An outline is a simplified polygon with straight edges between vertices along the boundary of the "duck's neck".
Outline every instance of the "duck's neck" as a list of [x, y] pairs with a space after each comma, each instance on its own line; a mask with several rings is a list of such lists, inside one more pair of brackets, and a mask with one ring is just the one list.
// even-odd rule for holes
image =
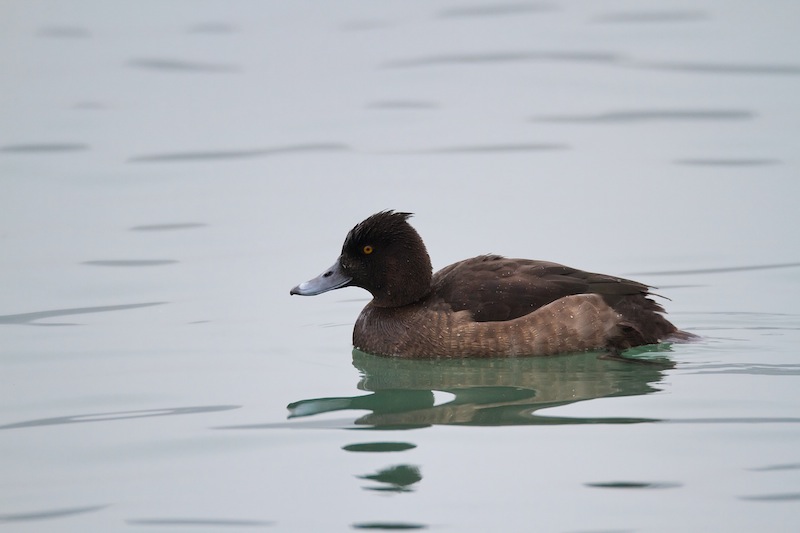
[[377, 307], [400, 307], [414, 303], [424, 298], [431, 292], [432, 268], [429, 256], [423, 247], [423, 254], [418, 253], [411, 255], [416, 259], [392, 258], [394, 265], [390, 265], [386, 272], [402, 273], [402, 275], [387, 276], [378, 288], [374, 290], [372, 304]]

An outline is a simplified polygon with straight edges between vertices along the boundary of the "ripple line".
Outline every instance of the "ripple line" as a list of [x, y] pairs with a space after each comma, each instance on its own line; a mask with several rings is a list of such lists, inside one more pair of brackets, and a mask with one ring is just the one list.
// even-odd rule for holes
[[786, 268], [793, 268], [800, 267], [800, 262], [793, 262], [791, 263], [786, 263], [759, 265], [752, 265], [732, 267], [726, 267], [699, 269], [676, 270], [664, 271], [653, 271], [628, 273], [628, 275], [634, 276], [653, 275], [665, 276], [674, 275], [709, 274], [748, 271], [764, 270]]
[[128, 66], [150, 70], [174, 72], [184, 72], [197, 73], [201, 72], [210, 73], [230, 73], [239, 71], [241, 69], [235, 65], [225, 64], [219, 64], [196, 62], [182, 60], [158, 58], [141, 58], [128, 61]]
[[392, 60], [381, 64], [385, 68], [400, 68], [434, 66], [482, 64], [539, 61], [588, 62], [593, 63], [609, 63], [619, 61], [620, 57], [614, 53], [573, 51], [510, 51], [506, 52], [492, 52], [465, 54], [452, 54], [438, 55], [414, 58]]
[[149, 409], [72, 415], [32, 420], [9, 424], [0, 426], [0, 430], [68, 424], [98, 422], [178, 415], [194, 414], [233, 410], [241, 407], [237, 405], [212, 405], [208, 406], [198, 406], [169, 408]]
[[656, 121], [706, 121], [729, 120], [749, 120], [755, 118], [755, 113], [746, 110], [728, 109], [663, 109], [661, 110], [629, 110], [611, 111], [597, 114], [581, 115], [559, 115], [536, 117], [534, 121], [561, 122], [594, 123], [634, 123]]
[[177, 260], [161, 259], [157, 260], [153, 259], [151, 260], [91, 260], [82, 262], [81, 264], [93, 266], [114, 267], [142, 267], [161, 266], [179, 263]]
[[238, 159], [298, 153], [319, 152], [338, 152], [350, 150], [347, 145], [336, 143], [316, 143], [284, 146], [259, 149], [186, 152], [152, 154], [130, 157], [128, 162], [175, 162], [217, 160]]
[[227, 527], [261, 527], [274, 525], [274, 522], [259, 520], [227, 519], [206, 519], [184, 518], [145, 518], [143, 519], [132, 519], [126, 520], [126, 523], [131, 525], [154, 526], [204, 526]]
[[80, 143], [33, 143], [29, 144], [24, 144], [8, 145], [0, 147], [0, 152], [9, 153], [58, 153], [65, 152], [84, 151], [89, 149], [88, 145]]
[[632, 66], [639, 68], [686, 72], [690, 73], [711, 74], [724, 74], [735, 75], [739, 74], [750, 75], [800, 75], [800, 65], [790, 64], [752, 64], [701, 62], [696, 63], [692, 62], [635, 62]]
[[52, 509], [23, 513], [18, 513], [0, 514], [0, 523], [9, 522], [23, 522], [59, 518], [96, 511], [106, 508], [109, 505], [99, 505], [80, 507]]
[[557, 6], [550, 3], [517, 3], [511, 4], [480, 5], [446, 9], [438, 13], [436, 17], [443, 18], [460, 18], [501, 16], [548, 12], [556, 10]]
[[0, 324], [30, 324], [37, 320], [48, 318], [73, 315], [133, 309], [137, 308], [163, 305], [169, 302], [147, 302], [143, 303], [127, 304], [104, 306], [99, 306], [76, 308], [68, 308], [17, 314], [5, 315], [0, 315]]

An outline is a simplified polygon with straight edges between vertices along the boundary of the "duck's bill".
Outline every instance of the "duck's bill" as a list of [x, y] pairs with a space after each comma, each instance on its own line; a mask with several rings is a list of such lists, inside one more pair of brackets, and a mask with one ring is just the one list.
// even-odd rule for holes
[[317, 277], [303, 283], [291, 289], [290, 294], [304, 295], [306, 296], [317, 295], [332, 290], [347, 286], [353, 279], [344, 273], [338, 260], [333, 266]]

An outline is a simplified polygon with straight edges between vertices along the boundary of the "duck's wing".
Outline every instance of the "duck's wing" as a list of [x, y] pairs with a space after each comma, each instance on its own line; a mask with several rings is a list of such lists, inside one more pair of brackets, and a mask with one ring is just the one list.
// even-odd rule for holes
[[433, 295], [438, 304], [444, 304], [456, 311], [466, 310], [470, 312], [474, 320], [479, 322], [511, 320], [528, 314], [541, 307], [566, 296], [591, 293], [602, 295], [613, 308], [621, 301], [632, 298], [652, 311], [663, 312], [661, 306], [646, 297], [650, 287], [641, 283], [617, 277], [587, 272], [550, 262], [521, 259], [512, 259], [494, 255], [485, 255], [459, 262], [446, 267], [435, 274], [433, 280]]

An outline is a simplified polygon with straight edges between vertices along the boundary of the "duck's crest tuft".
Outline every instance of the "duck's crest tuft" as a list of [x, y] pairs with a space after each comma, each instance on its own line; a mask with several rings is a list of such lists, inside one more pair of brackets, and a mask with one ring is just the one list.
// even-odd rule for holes
[[407, 220], [414, 214], [407, 212], [400, 212], [392, 210], [385, 210], [374, 214], [355, 226], [349, 233], [345, 241], [344, 249], [351, 243], [372, 242], [380, 241], [384, 240], [388, 237], [402, 235], [410, 229]]

